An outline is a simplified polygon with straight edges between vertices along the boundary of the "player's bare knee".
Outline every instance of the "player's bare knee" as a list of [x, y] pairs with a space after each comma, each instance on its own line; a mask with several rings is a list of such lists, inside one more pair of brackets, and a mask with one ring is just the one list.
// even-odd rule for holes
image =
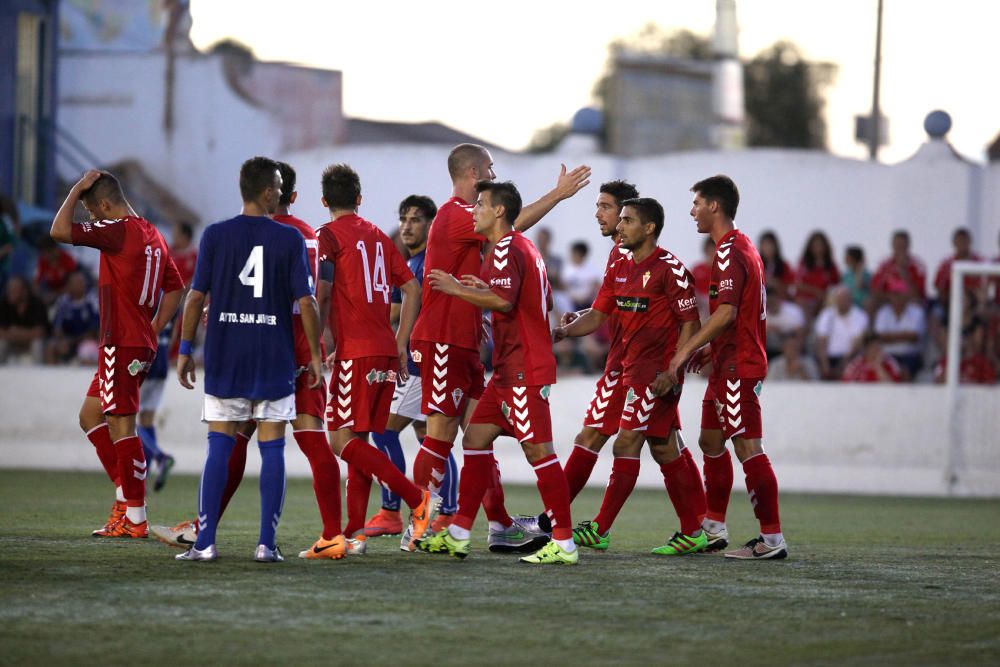
[[592, 451], [599, 452], [610, 437], [604, 435], [592, 427], [584, 427], [576, 437], [573, 443]]
[[717, 456], [723, 453], [725, 446], [725, 440], [721, 430], [703, 430], [699, 436], [698, 444], [702, 452], [709, 456]]
[[760, 439], [748, 439], [734, 438], [733, 443], [734, 447], [734, 451], [738, 459], [742, 463], [754, 456], [764, 453], [763, 447]]
[[626, 457], [635, 458], [640, 455], [644, 438], [642, 432], [632, 431], [621, 431], [616, 438], [613, 447], [613, 455], [616, 457]]
[[554, 454], [552, 443], [543, 443], [521, 442], [520, 444], [528, 462], [532, 465], [545, 458]]

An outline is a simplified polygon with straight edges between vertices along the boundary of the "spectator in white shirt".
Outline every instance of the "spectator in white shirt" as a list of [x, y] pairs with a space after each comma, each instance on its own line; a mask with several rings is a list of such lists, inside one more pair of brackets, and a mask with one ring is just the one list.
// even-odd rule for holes
[[922, 344], [927, 328], [926, 316], [923, 308], [909, 300], [909, 288], [902, 280], [888, 280], [886, 287], [888, 302], [881, 306], [875, 315], [874, 332], [878, 335], [884, 352], [893, 358], [905, 370], [905, 379], [912, 380], [920, 370], [923, 361]]
[[830, 304], [819, 313], [814, 327], [816, 355], [822, 379], [835, 381], [840, 379], [847, 361], [860, 350], [862, 338], [869, 325], [868, 315], [860, 308], [853, 303], [851, 292], [846, 286], [840, 285], [830, 291]]
[[804, 310], [796, 302], [783, 298], [777, 289], [768, 286], [766, 290], [766, 351], [768, 359], [768, 380], [796, 379], [801, 380], [815, 380], [819, 376], [816, 366], [812, 359], [803, 356], [802, 352], [807, 331], [807, 322]]
[[563, 268], [562, 277], [565, 289], [573, 305], [573, 311], [590, 308], [601, 285], [603, 277], [599, 270], [586, 260], [590, 249], [585, 241], [577, 241], [572, 244], [570, 251], [570, 263]]

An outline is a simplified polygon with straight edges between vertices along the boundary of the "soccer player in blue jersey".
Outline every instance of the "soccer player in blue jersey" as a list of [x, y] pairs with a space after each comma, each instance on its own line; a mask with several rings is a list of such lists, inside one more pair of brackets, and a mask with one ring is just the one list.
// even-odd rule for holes
[[284, 560], [275, 541], [285, 490], [284, 445], [285, 422], [295, 419], [295, 363], [292, 324], [292, 304], [297, 302], [310, 349], [310, 386], [317, 388], [322, 381], [319, 316], [303, 237], [297, 230], [269, 218], [278, 208], [282, 182], [277, 162], [257, 156], [245, 162], [240, 170], [240, 188], [243, 204], [240, 216], [208, 226], [202, 237], [194, 280], [185, 304], [178, 361], [178, 376], [182, 386], [192, 389], [196, 371], [190, 350], [206, 299], [210, 295], [205, 346], [205, 400], [202, 419], [209, 424], [207, 459], [199, 488], [198, 537], [193, 548], [177, 556], [178, 560], [208, 561], [217, 558], [215, 539], [221, 500], [227, 477], [227, 466], [239, 425], [248, 420], [256, 420], [262, 461], [260, 480], [261, 510], [260, 536], [254, 559], [260, 562], [278, 562]]
[[[387, 455], [396, 467], [405, 474], [406, 462], [399, 435], [408, 425], [412, 426], [418, 441], [422, 441], [426, 433], [426, 416], [422, 412], [422, 391], [419, 366], [410, 355], [408, 359], [409, 378], [396, 387], [391, 403], [389, 420], [384, 432], [371, 434], [375, 445]], [[428, 233], [438, 209], [430, 197], [414, 194], [405, 198], [399, 205], [399, 222], [400, 238], [409, 252], [408, 266], [418, 281], [422, 283]], [[403, 529], [399, 496], [382, 486], [382, 507], [365, 525], [364, 532], [367, 537], [400, 534]], [[431, 528], [434, 533], [446, 527], [457, 508], [457, 485], [458, 469], [453, 456], [449, 453], [449, 460], [443, 479], [435, 479], [434, 490], [442, 496], [441, 511]], [[395, 287], [392, 292], [391, 320], [394, 324], [398, 323], [402, 300], [402, 291]]]

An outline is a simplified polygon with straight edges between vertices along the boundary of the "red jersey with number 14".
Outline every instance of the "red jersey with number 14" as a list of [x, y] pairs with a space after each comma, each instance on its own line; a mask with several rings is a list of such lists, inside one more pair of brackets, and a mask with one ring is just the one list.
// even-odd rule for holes
[[397, 357], [396, 341], [390, 322], [391, 287], [405, 284], [414, 278], [403, 257], [386, 234], [373, 224], [355, 214], [349, 214], [323, 225], [318, 231], [320, 261], [330, 261], [335, 266], [329, 316], [329, 326], [334, 335], [336, 360], [344, 360], [377, 356]]
[[714, 313], [720, 304], [731, 304], [738, 310], [733, 324], [711, 342], [712, 376], [719, 377], [763, 378], [767, 375], [766, 338], [766, 299], [763, 265], [759, 254], [750, 239], [736, 228], [719, 240], [713, 264], [709, 292], [710, 313]]
[[493, 381], [499, 386], [533, 386], [553, 384], [556, 380], [556, 366], [548, 320], [548, 295], [550, 290], [544, 261], [537, 249], [522, 233], [514, 231], [500, 239], [487, 257], [482, 275], [493, 293], [513, 304], [512, 310], [506, 313], [495, 310], [492, 314], [494, 342], [493, 360], [494, 370]]
[[91, 221], [71, 225], [71, 241], [75, 245], [100, 249], [99, 288], [100, 332], [99, 345], [107, 346], [142, 347], [153, 350], [157, 349], [157, 338], [153, 331], [151, 322], [159, 305], [161, 292], [170, 292], [184, 288], [184, 284], [162, 236], [156, 228], [143, 218], [129, 216], [122, 219]]
[[[277, 222], [293, 227], [301, 233], [304, 239], [313, 292], [315, 296], [318, 277], [319, 253], [319, 243], [315, 230], [306, 222], [292, 215], [273, 215], [273, 219]], [[298, 301], [294, 301], [293, 306], [293, 315], [292, 322], [295, 351], [295, 361], [298, 366], [307, 366], [311, 359], [311, 353], [308, 341], [303, 327]]]
[[[452, 197], [440, 207], [430, 228], [424, 267], [424, 276], [429, 275], [433, 269], [441, 269], [461, 280], [463, 275], [479, 276], [482, 263], [481, 250], [485, 237], [475, 232], [471, 205], [458, 197]], [[481, 312], [479, 308], [465, 301], [432, 289], [427, 289], [423, 291], [421, 310], [411, 336], [411, 340], [453, 345], [471, 350], [479, 350], [481, 323]]]

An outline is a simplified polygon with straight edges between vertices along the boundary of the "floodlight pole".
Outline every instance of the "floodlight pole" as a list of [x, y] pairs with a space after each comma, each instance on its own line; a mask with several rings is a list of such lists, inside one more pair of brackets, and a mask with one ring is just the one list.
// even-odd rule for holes
[[877, 7], [877, 21], [873, 92], [871, 116], [869, 126], [869, 134], [868, 138], [870, 159], [874, 161], [878, 160], [879, 141], [881, 132], [880, 123], [880, 81], [881, 57], [883, 0], [878, 0]]

